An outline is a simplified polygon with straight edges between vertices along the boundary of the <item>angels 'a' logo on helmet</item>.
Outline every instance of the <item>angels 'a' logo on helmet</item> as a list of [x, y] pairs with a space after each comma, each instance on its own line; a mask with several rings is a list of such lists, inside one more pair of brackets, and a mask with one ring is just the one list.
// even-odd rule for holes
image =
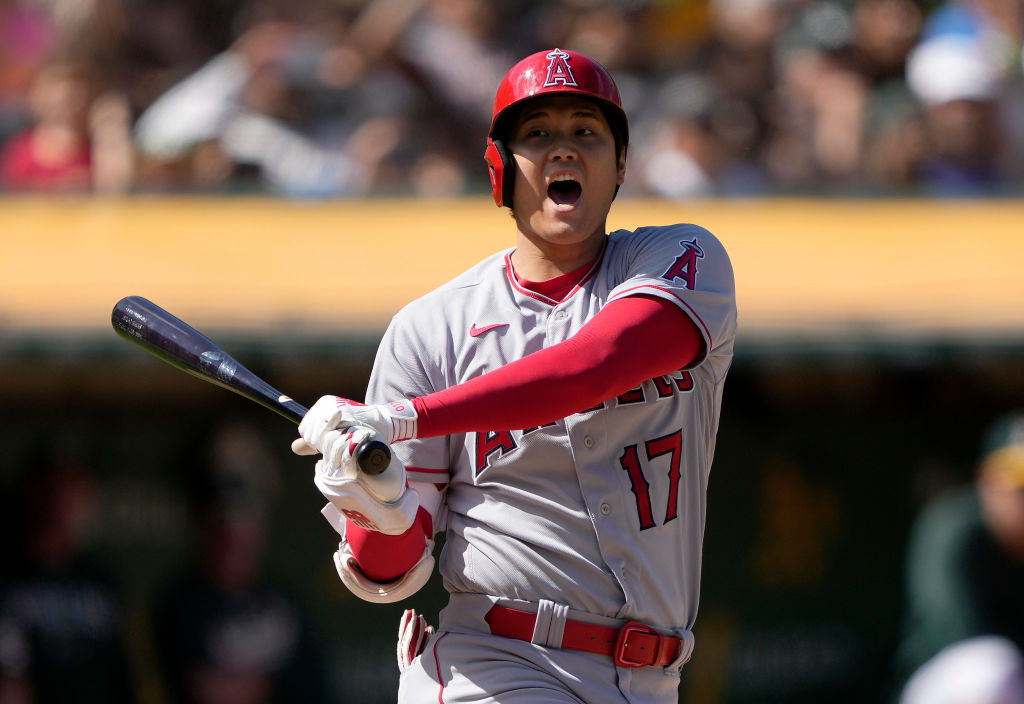
[[549, 87], [559, 85], [576, 87], [578, 85], [569, 65], [571, 55], [559, 49], [556, 49], [546, 55], [550, 61], [544, 86]]

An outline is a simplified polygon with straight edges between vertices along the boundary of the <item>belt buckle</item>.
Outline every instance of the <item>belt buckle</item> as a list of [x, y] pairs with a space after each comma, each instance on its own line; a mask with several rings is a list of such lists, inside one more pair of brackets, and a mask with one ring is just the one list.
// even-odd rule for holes
[[[630, 668], [636, 668], [650, 666], [657, 660], [659, 650], [661, 635], [652, 628], [642, 623], [634, 621], [627, 621], [619, 631], [613, 651], [613, 661], [618, 666]], [[651, 651], [649, 661], [630, 660], [626, 655], [626, 649], [629, 644], [630, 635], [643, 635], [654, 636], [655, 644]]]

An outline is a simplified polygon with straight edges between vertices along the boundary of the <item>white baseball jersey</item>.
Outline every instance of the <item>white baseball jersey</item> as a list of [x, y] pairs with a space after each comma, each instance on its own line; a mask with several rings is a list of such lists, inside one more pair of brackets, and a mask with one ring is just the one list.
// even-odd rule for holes
[[620, 396], [542, 427], [508, 431], [481, 428], [478, 432], [408, 441], [393, 446], [412, 480], [447, 484], [446, 543], [439, 565], [447, 590], [535, 602], [544, 599], [605, 617], [638, 620], [657, 627], [690, 630], [697, 612], [708, 477], [714, 451], [724, 381], [732, 359], [736, 314], [733, 274], [728, 255], [713, 234], [692, 224], [612, 232], [602, 254], [577, 286], [561, 303], [521, 288], [511, 273], [510, 250], [493, 255], [448, 283], [406, 306], [395, 316], [381, 343], [367, 393], [368, 404], [424, 395], [458, 384], [570, 337], [610, 301], [639, 293], [672, 301], [692, 319], [703, 336], [704, 354], [688, 369], [650, 380]]

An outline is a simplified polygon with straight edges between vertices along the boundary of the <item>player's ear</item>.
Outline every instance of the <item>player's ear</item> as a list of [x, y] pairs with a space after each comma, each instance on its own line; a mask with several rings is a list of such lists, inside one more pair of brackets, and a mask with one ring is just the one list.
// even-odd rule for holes
[[616, 183], [620, 186], [625, 182], [626, 157], [627, 147], [624, 146], [621, 150], [619, 154], [617, 170], [617, 176]]

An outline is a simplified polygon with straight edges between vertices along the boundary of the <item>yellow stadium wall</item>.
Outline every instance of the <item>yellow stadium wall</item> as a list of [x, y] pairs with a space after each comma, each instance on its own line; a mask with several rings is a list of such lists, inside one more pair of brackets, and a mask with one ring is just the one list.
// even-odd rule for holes
[[[108, 325], [111, 306], [123, 295], [142, 294], [198, 326], [264, 329], [286, 324], [306, 329], [379, 329], [403, 303], [433, 288], [490, 253], [514, 244], [514, 226], [509, 216], [484, 197], [441, 202], [406, 200], [298, 202], [256, 198], [227, 199], [138, 197], [129, 199], [0, 199], [0, 325], [7, 329], [93, 328]], [[822, 331], [854, 325], [885, 332], [1016, 333], [1024, 329], [1024, 201], [818, 200], [720, 200], [688, 203], [624, 199], [613, 206], [609, 228], [694, 221], [716, 233], [731, 253], [736, 273], [741, 332], [801, 330]]]

